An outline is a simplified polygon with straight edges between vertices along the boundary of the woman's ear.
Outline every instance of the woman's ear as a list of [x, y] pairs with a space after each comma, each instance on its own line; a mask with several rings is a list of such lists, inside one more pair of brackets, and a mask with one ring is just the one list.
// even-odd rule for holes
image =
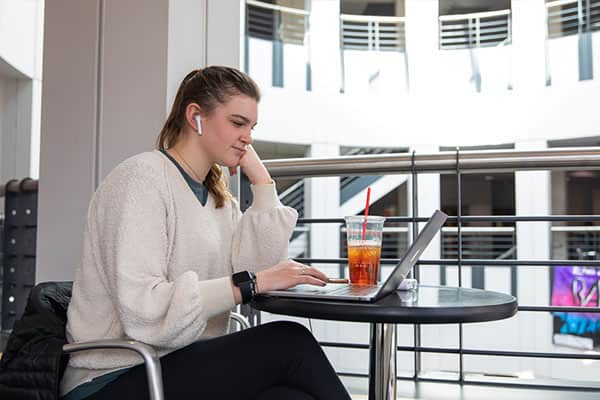
[[195, 103], [190, 103], [186, 108], [185, 114], [186, 120], [190, 127], [200, 135], [202, 135], [202, 125], [201, 121], [202, 119], [201, 112], [201, 108]]

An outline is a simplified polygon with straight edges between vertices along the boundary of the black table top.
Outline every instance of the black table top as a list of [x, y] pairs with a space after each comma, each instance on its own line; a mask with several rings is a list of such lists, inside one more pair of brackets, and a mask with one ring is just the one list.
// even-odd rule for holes
[[440, 286], [420, 286], [416, 291], [397, 291], [373, 303], [308, 299], [300, 299], [265, 296], [257, 296], [251, 303], [252, 307], [262, 311], [280, 314], [318, 319], [360, 322], [391, 323], [414, 323], [431, 324], [493, 321], [511, 317], [517, 312], [517, 302], [515, 297], [502, 293], [477, 289]]

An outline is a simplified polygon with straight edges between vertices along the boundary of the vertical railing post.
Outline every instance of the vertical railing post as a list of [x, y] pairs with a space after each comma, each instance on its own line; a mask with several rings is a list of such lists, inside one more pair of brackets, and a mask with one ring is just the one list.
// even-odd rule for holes
[[[411, 158], [411, 165], [412, 203], [412, 238], [411, 242], [418, 236], [418, 223], [415, 221], [418, 216], [418, 176], [416, 168], [416, 152], [413, 150]], [[421, 353], [415, 350], [414, 355], [414, 381], [418, 380], [421, 369]], [[414, 347], [421, 347], [421, 332], [419, 324], [414, 324]], [[413, 278], [419, 280], [419, 264], [417, 263], [411, 272]]]
[[472, 19], [473, 18], [469, 17], [467, 19], [467, 47], [470, 48], [471, 48], [473, 43], [472, 36], [473, 26]]
[[481, 24], [480, 26], [481, 18], [479, 17], [478, 16], [475, 20], [475, 25], [476, 43], [476, 47], [478, 48], [480, 47], [481, 39], [480, 37], [481, 33]]
[[307, 10], [308, 14], [303, 16], [304, 22], [304, 43], [306, 54], [306, 91], [312, 91], [312, 72], [311, 49], [311, 45], [310, 22], [310, 12], [311, 2], [308, 2], [307, 6]]
[[340, 93], [344, 93], [345, 91], [345, 74], [344, 51], [344, 36], [345, 22], [340, 15], [340, 21], [339, 25], [340, 29], [340, 51], [341, 65], [340, 63], [341, 71], [341, 82]]
[[284, 58], [283, 54], [284, 50], [284, 40], [283, 23], [282, 12], [278, 10], [273, 10], [273, 28], [272, 57], [272, 87], [283, 87], [284, 71], [283, 73], [284, 64]]
[[244, 38], [244, 71], [246, 74], [250, 74], [249, 67], [249, 51], [250, 53], [249, 46], [249, 6], [247, 3], [245, 6], [245, 15], [244, 17], [245, 21], [245, 25], [244, 29], [245, 33]]
[[[462, 192], [461, 181], [460, 158], [460, 148], [456, 147], [456, 165], [457, 187], [457, 224], [458, 246], [458, 281], [459, 287], [462, 287], [462, 232], [461, 228], [462, 222], [461, 218], [462, 214]], [[459, 383], [464, 383], [464, 368], [463, 345], [463, 325], [462, 322], [459, 326]]]
[[438, 19], [438, 49], [442, 49], [443, 47], [442, 43], [443, 35], [443, 22], [441, 18], [439, 16]]

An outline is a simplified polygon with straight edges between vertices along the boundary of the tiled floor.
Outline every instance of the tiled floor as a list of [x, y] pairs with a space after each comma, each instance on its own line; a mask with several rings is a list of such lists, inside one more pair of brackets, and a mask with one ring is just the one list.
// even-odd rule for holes
[[[600, 400], [600, 391], [590, 391], [535, 389], [466, 384], [462, 386], [454, 384], [423, 382], [415, 383], [411, 381], [399, 380], [397, 388], [397, 400], [505, 400]], [[343, 377], [342, 380], [351, 393], [353, 400], [368, 400], [366, 393], [367, 387], [366, 378], [347, 378]]]

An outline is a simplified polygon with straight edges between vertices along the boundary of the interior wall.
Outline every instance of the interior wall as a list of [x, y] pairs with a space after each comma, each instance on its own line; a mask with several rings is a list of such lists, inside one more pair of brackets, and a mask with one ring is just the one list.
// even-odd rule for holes
[[207, 64], [218, 64], [239, 67], [241, 58], [241, 2], [236, 0], [91, 0], [81, 2], [55, 0], [46, 3], [45, 18], [44, 66], [37, 253], [37, 281], [54, 280], [72, 280], [81, 255], [82, 240], [88, 205], [95, 188], [118, 163], [135, 154], [152, 149], [177, 87], [186, 73]]
[[30, 163], [32, 99], [32, 81], [28, 79], [18, 79], [11, 77], [0, 78], [0, 185], [11, 179], [21, 179], [30, 176]]
[[82, 2], [57, 0], [46, 3], [45, 20], [44, 73], [42, 101], [42, 118], [37, 255], [37, 281], [52, 280], [72, 280], [80, 257], [83, 230], [89, 201], [99, 181], [119, 162], [136, 153], [152, 148], [153, 139], [165, 114], [166, 82], [167, 2], [163, 0], [132, 0], [125, 2], [114, 0], [93, 0]]

